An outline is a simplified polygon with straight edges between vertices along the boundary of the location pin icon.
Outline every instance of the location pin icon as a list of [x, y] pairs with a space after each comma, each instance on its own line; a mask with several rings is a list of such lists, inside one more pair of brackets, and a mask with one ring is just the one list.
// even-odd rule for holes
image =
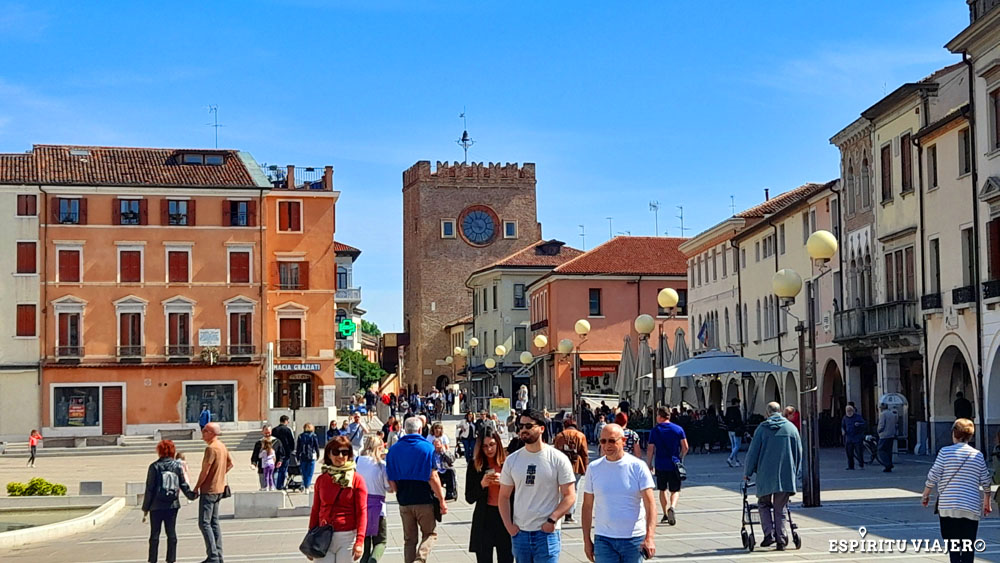
[[864, 538], [867, 534], [867, 530], [865, 526], [861, 526], [858, 531], [861, 538]]

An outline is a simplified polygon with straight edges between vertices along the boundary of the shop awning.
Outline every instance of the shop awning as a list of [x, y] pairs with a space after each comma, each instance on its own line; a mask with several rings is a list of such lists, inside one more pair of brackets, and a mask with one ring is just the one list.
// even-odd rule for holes
[[581, 363], [605, 364], [608, 365], [614, 365], [620, 362], [621, 356], [621, 352], [582, 352], [579, 354]]

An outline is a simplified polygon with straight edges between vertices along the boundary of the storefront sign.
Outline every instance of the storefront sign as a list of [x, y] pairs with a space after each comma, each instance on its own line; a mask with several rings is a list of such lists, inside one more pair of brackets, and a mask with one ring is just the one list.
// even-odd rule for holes
[[83, 426], [85, 423], [86, 408], [84, 402], [84, 397], [78, 396], [70, 397], [68, 409], [68, 425], [75, 426]]
[[316, 363], [312, 363], [308, 364], [274, 364], [274, 371], [321, 371], [321, 365]]
[[198, 340], [199, 346], [221, 346], [221, 329], [200, 329], [198, 332]]

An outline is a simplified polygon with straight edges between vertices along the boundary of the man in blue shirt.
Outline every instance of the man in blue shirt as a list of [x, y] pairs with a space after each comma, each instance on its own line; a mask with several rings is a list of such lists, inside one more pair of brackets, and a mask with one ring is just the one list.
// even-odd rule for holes
[[[439, 505], [441, 515], [448, 512], [440, 479], [434, 467], [434, 445], [421, 436], [422, 419], [411, 416], [404, 421], [405, 434], [389, 449], [386, 460], [388, 480], [395, 487], [404, 534], [404, 563], [426, 562], [437, 537], [436, 528], [435, 504]], [[420, 539], [418, 548], [418, 528]]]
[[863, 446], [864, 435], [867, 429], [867, 424], [863, 417], [857, 412], [852, 404], [848, 404], [845, 410], [845, 415], [842, 419], [841, 429], [845, 444], [845, 448], [848, 460], [848, 470], [855, 470], [855, 459], [859, 460], [861, 469], [864, 469]]
[[[656, 487], [659, 492], [660, 503], [664, 512], [661, 522], [665, 522], [672, 526], [676, 524], [675, 512], [681, 487], [681, 478], [677, 467], [689, 450], [688, 443], [684, 431], [680, 426], [669, 421], [669, 411], [664, 407], [658, 407], [657, 412], [657, 426], [651, 430], [649, 444], [647, 451], [647, 462], [654, 471], [656, 479]], [[669, 497], [667, 493], [669, 488]]]

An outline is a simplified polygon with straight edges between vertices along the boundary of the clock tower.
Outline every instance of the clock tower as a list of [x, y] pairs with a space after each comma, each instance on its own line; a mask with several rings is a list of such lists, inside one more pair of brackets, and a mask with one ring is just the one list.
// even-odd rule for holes
[[433, 171], [429, 161], [419, 161], [403, 173], [403, 262], [404, 330], [410, 335], [402, 383], [407, 386], [418, 385], [422, 393], [428, 391], [442, 374], [452, 379], [451, 367], [438, 365], [436, 361], [452, 355], [454, 347], [444, 326], [472, 314], [472, 295], [465, 283], [471, 273], [540, 240], [541, 228], [537, 218], [534, 164], [438, 163]]

